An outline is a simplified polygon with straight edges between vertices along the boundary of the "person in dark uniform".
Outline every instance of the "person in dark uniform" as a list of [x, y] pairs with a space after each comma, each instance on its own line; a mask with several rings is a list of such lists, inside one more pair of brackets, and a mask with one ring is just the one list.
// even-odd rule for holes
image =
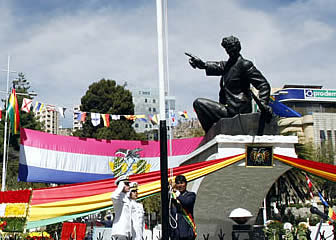
[[254, 66], [252, 62], [243, 58], [240, 53], [241, 47], [239, 39], [233, 36], [223, 38], [221, 45], [226, 51], [229, 56], [228, 61], [211, 61], [203, 62], [200, 58], [187, 54], [190, 57], [189, 62], [193, 68], [205, 69], [206, 75], [209, 76], [221, 76], [220, 83], [219, 102], [203, 98], [198, 98], [194, 101], [193, 106], [204, 131], [207, 132], [218, 119], [232, 117], [240, 113], [252, 113], [252, 97], [250, 89], [250, 83], [259, 91], [259, 99], [265, 110], [271, 113], [271, 109], [268, 105], [270, 96], [270, 86], [266, 79], [258, 69]]
[[175, 179], [175, 184], [171, 184], [171, 190], [170, 194], [171, 198], [170, 215], [170, 225], [169, 234], [171, 240], [194, 240], [197, 236], [193, 213], [196, 196], [197, 195], [193, 192], [186, 191], [187, 183], [186, 177], [182, 175], [178, 175]]

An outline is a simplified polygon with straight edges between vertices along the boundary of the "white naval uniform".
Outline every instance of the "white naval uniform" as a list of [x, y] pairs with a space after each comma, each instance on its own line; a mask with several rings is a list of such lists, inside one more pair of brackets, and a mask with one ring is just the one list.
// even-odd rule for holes
[[143, 205], [135, 200], [132, 200], [131, 198], [131, 211], [132, 229], [132, 234], [133, 240], [142, 240], [143, 235], [144, 223], [144, 212]]
[[123, 181], [118, 184], [118, 185], [117, 189], [112, 193], [112, 198], [115, 215], [112, 228], [112, 235], [115, 239], [117, 236], [119, 240], [124, 239], [126, 239], [131, 232], [131, 211], [130, 213], [131, 207], [131, 203], [127, 193], [122, 192], [125, 185]]

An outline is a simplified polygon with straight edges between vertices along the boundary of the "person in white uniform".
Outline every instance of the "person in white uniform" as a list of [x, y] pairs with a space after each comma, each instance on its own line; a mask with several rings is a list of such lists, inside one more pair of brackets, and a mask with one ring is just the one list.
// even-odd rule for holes
[[126, 240], [131, 234], [131, 202], [128, 193], [130, 191], [129, 180], [128, 176], [125, 175], [118, 178], [115, 183], [118, 187], [112, 194], [112, 198], [115, 215], [112, 228], [112, 235], [113, 239], [118, 240]]
[[136, 182], [132, 182], [131, 184], [130, 182], [130, 195], [129, 195], [131, 203], [131, 220], [132, 236], [132, 240], [141, 240], [143, 239], [144, 219], [144, 211], [143, 206], [141, 203], [137, 202], [138, 194], [138, 185]]

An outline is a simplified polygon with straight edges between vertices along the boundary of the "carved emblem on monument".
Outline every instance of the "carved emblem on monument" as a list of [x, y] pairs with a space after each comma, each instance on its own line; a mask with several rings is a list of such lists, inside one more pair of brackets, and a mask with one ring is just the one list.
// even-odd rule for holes
[[272, 146], [247, 146], [246, 149], [246, 167], [273, 167], [273, 150]]

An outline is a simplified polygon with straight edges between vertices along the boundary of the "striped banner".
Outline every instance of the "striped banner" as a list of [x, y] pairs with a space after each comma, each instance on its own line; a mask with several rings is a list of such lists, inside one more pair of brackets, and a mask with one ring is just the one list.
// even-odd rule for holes
[[[84, 138], [56, 135], [28, 129], [21, 129], [20, 157], [19, 170], [19, 180], [29, 182], [62, 183], [76, 183], [85, 182], [117, 177], [123, 174], [129, 174], [142, 173], [159, 170], [159, 165], [160, 147], [158, 141], [105, 140], [99, 140], [88, 138]], [[168, 168], [178, 167], [190, 153], [196, 149], [203, 138], [199, 138], [181, 139], [174, 139], [172, 142], [172, 156], [169, 157]]]
[[336, 182], [336, 166], [334, 165], [318, 162], [296, 158], [284, 156], [282, 155], [274, 154], [274, 158], [278, 160], [295, 168], [301, 169], [301, 170], [334, 182]]
[[[31, 202], [30, 211], [27, 224], [27, 228], [42, 226], [46, 223], [50, 224], [73, 218], [79, 214], [84, 213], [87, 215], [93, 211], [112, 207], [111, 194], [116, 188], [114, 183], [115, 178], [111, 179], [78, 184], [73, 184], [52, 188], [38, 189], [33, 191]], [[173, 171], [175, 175], [184, 174], [189, 182], [211, 173], [241, 160], [246, 156], [243, 154], [236, 156], [215, 160], [192, 164], [174, 168]], [[138, 192], [140, 199], [159, 192], [161, 188], [160, 181], [160, 171], [150, 172], [151, 173], [138, 174], [130, 176], [130, 181], [138, 182], [139, 186]]]
[[[64, 221], [108, 209], [112, 207], [111, 194], [116, 188], [114, 182], [116, 178], [102, 180], [83, 183], [71, 184], [58, 187], [39, 189], [33, 190], [28, 217], [27, 228], [31, 228]], [[207, 175], [245, 159], [245, 154], [241, 154], [235, 156], [214, 160], [201, 162], [173, 168], [174, 175], [184, 174], [189, 182]], [[336, 181], [336, 166], [328, 164], [307, 160], [295, 158], [274, 154], [274, 159], [282, 162], [286, 164], [334, 182]], [[139, 197], [143, 198], [159, 192], [161, 190], [160, 179], [160, 171], [147, 172], [149, 173], [135, 174], [130, 176], [130, 181], [138, 182], [139, 186]]]

